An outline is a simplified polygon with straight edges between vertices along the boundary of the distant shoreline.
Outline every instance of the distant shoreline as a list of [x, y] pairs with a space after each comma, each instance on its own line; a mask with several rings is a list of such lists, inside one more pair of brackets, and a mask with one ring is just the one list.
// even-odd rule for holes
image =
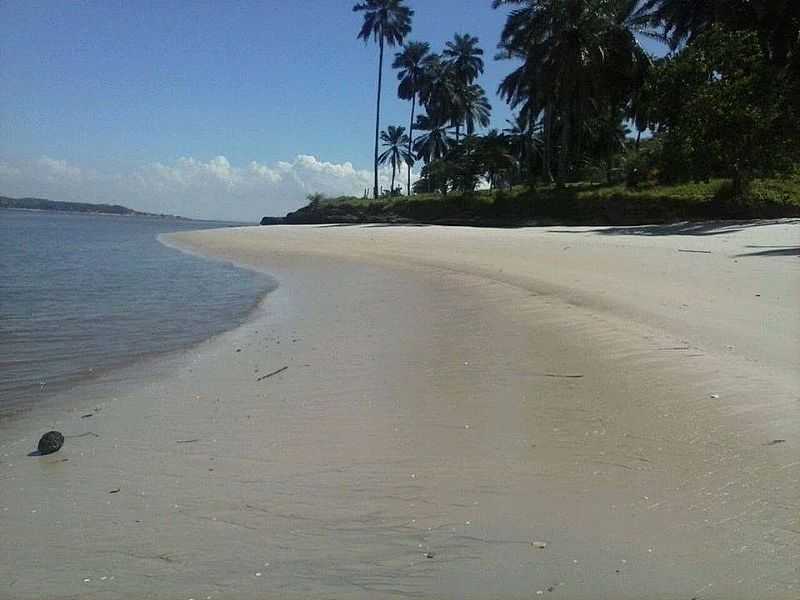
[[115, 213], [96, 211], [84, 211], [53, 209], [23, 208], [0, 206], [0, 210], [8, 210], [29, 212], [42, 213], [53, 213], [77, 215], [92, 215], [114, 217], [141, 217], [171, 219], [185, 221], [195, 221], [195, 219], [175, 215], [144, 213], [135, 212], [131, 213]]
[[177, 215], [152, 213], [137, 211], [121, 205], [99, 204], [48, 200], [48, 199], [28, 197], [22, 198], [15, 198], [0, 196], [0, 208], [31, 211], [110, 215], [123, 216], [144, 216], [185, 220], [193, 220]]

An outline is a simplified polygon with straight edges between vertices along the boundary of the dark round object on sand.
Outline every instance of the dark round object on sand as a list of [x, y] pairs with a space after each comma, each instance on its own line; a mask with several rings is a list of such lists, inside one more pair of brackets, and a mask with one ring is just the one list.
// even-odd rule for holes
[[43, 435], [39, 441], [38, 446], [39, 452], [44, 455], [50, 454], [58, 451], [63, 445], [64, 441], [64, 437], [59, 431], [50, 431]]

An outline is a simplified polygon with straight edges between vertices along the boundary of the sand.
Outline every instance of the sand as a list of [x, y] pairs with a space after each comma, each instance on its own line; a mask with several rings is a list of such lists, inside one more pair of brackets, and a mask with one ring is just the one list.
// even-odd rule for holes
[[[487, 229], [396, 226], [263, 227], [174, 234], [164, 241], [197, 253], [264, 270], [281, 282], [245, 325], [189, 350], [139, 364], [0, 424], [0, 598], [533, 598], [799, 598], [800, 566], [800, 224], [786, 222], [714, 223], [662, 227]], [[28, 458], [40, 435], [53, 427], [70, 436], [58, 454]]]

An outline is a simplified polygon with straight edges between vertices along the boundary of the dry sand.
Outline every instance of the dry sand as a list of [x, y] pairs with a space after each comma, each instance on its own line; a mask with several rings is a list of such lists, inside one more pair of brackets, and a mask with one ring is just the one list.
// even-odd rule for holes
[[[167, 243], [269, 272], [280, 282], [247, 324], [185, 352], [130, 367], [123, 375], [77, 389], [0, 426], [0, 598], [530, 598], [797, 599], [800, 595], [800, 224], [785, 222], [750, 224], [711, 223], [669, 227], [493, 229], [422, 227], [266, 227], [174, 234]], [[53, 427], [73, 436], [54, 456], [28, 457], [40, 434]]]

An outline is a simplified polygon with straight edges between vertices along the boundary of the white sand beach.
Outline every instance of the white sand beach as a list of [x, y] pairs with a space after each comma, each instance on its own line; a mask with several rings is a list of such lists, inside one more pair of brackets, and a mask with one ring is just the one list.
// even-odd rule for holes
[[[175, 234], [163, 241], [187, 251], [265, 271], [280, 281], [245, 325], [184, 352], [134, 365], [122, 376], [84, 386], [0, 424], [0, 599], [340, 598], [797, 599], [800, 588], [800, 222], [782, 221], [637, 227], [488, 229], [426, 226], [289, 226], [225, 229]], [[59, 453], [29, 458], [40, 435], [53, 428], [70, 436]]]

